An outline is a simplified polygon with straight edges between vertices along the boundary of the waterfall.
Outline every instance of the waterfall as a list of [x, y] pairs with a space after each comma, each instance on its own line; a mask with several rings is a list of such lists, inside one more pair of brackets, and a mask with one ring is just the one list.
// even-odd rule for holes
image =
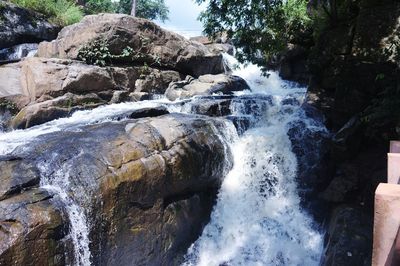
[[[247, 80], [253, 91], [253, 97], [258, 100], [262, 94], [269, 95], [271, 100], [266, 108], [259, 105], [259, 110], [263, 110], [263, 114], [231, 147], [234, 158], [234, 167], [225, 178], [219, 193], [217, 202], [211, 216], [211, 221], [205, 228], [201, 236], [190, 248], [186, 256], [184, 265], [216, 266], [221, 265], [318, 265], [323, 249], [323, 238], [311, 219], [300, 206], [300, 200], [297, 190], [296, 176], [297, 172], [297, 161], [287, 132], [294, 121], [305, 119], [300, 104], [304, 98], [306, 90], [283, 81], [273, 72], [269, 73], [269, 78], [263, 77], [256, 66], [251, 65], [234, 71], [235, 74], [243, 77]], [[232, 107], [239, 116], [248, 106], [242, 106], [236, 102]], [[324, 131], [324, 127], [314, 129]], [[296, 104], [286, 104], [292, 101]], [[234, 59], [228, 58], [228, 62]]]
[[[89, 248], [90, 242], [89, 238], [90, 224], [83, 206], [84, 203], [90, 203], [91, 199], [90, 191], [86, 185], [85, 187], [77, 186], [71, 181], [68, 169], [68, 164], [53, 171], [54, 164], [50, 163], [42, 163], [38, 166], [41, 174], [40, 187], [46, 190], [57, 195], [57, 199], [61, 201], [68, 214], [68, 217], [70, 225], [70, 232], [69, 237], [73, 244], [74, 252], [74, 260], [73, 258], [74, 265], [84, 266], [91, 265], [91, 253]], [[79, 197], [85, 197], [85, 200], [79, 199]], [[57, 153], [52, 156], [57, 158]]]
[[[241, 66], [232, 57], [225, 55], [225, 61], [229, 64], [233, 74], [243, 77], [251, 87], [251, 91], [237, 92], [231, 99], [229, 120], [242, 119], [242, 123], [236, 123], [240, 137], [232, 130], [233, 126], [227, 126], [224, 133], [220, 137], [225, 139], [229, 144], [234, 157], [234, 168], [227, 173], [219, 193], [210, 221], [199, 238], [189, 249], [185, 257], [185, 265], [318, 265], [322, 250], [322, 234], [307, 213], [301, 208], [297, 180], [298, 164], [288, 132], [298, 120], [316, 132], [325, 130], [322, 126], [306, 116], [301, 106], [304, 100], [306, 89], [295, 84], [281, 80], [276, 72], [270, 72], [265, 75], [255, 65]], [[39, 135], [62, 131], [80, 131], [82, 126], [127, 118], [132, 110], [163, 106], [171, 112], [196, 113], [194, 106], [204, 101], [205, 97], [196, 97], [182, 101], [170, 102], [162, 97], [158, 99], [138, 102], [114, 104], [97, 108], [93, 110], [79, 111], [69, 117], [56, 120], [28, 129], [9, 132], [0, 132], [0, 156], [12, 153], [17, 149], [22, 152], [28, 144], [38, 140]], [[91, 265], [91, 258], [89, 234], [92, 228], [86, 204], [89, 204], [92, 190], [90, 180], [85, 184], [75, 184], [75, 178], [68, 173], [68, 163], [62, 166], [48, 160], [39, 165], [41, 176], [41, 187], [53, 193], [64, 205], [70, 224], [70, 238], [74, 246], [74, 263], [78, 265]], [[57, 153], [51, 156], [57, 159]]]

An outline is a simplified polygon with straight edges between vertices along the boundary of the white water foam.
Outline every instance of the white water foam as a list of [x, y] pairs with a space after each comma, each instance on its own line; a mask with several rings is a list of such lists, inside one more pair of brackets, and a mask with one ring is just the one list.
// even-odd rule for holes
[[[295, 180], [297, 173], [297, 162], [296, 157], [292, 150], [292, 145], [287, 133], [291, 122], [299, 118], [301, 111], [299, 105], [287, 106], [283, 107], [282, 100], [288, 96], [296, 97], [300, 101], [304, 98], [305, 88], [293, 87], [288, 83], [284, 82], [274, 73], [270, 73], [269, 78], [260, 75], [259, 69], [251, 65], [233, 73], [246, 78], [253, 92], [271, 95], [273, 99], [262, 118], [255, 127], [249, 130], [231, 146], [234, 158], [234, 167], [224, 180], [218, 196], [217, 203], [211, 216], [211, 221], [205, 228], [199, 239], [192, 245], [188, 251], [184, 265], [214, 266], [212, 265], [318, 265], [323, 247], [322, 234], [314, 228], [313, 221], [301, 208]], [[236, 108], [236, 112], [240, 112], [240, 108]]]
[[[90, 244], [89, 236], [90, 228], [90, 224], [87, 219], [85, 211], [81, 205], [85, 198], [89, 203], [91, 200], [89, 190], [83, 191], [73, 191], [76, 190], [82, 190], [73, 185], [70, 179], [69, 171], [65, 169], [69, 166], [53, 169], [54, 165], [49, 162], [43, 162], [38, 165], [41, 174], [40, 187], [56, 195], [54, 196], [63, 203], [63, 206], [67, 212], [70, 225], [70, 230], [69, 237], [72, 242], [74, 250], [74, 265], [81, 266], [87, 266], [91, 265], [91, 254], [89, 246]], [[58, 154], [53, 154], [53, 160], [57, 155]], [[80, 197], [76, 197], [78, 193]]]
[[0, 155], [11, 153], [16, 148], [27, 144], [39, 136], [54, 132], [63, 131], [73, 131], [80, 130], [81, 126], [100, 123], [110, 121], [115, 117], [128, 113], [128, 112], [143, 108], [150, 108], [162, 106], [166, 106], [168, 108], [173, 108], [170, 104], [167, 99], [160, 99], [158, 100], [135, 102], [131, 102], [102, 106], [92, 110], [78, 111], [74, 113], [69, 117], [62, 118], [37, 126], [23, 130], [16, 130], [9, 132], [0, 132]]

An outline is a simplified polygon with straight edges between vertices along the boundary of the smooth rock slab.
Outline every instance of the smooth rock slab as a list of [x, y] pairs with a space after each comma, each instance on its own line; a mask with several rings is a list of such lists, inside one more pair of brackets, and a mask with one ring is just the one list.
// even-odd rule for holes
[[168, 99], [172, 101], [179, 99], [183, 99], [190, 98], [194, 96], [203, 96], [210, 95], [218, 93], [225, 94], [231, 94], [236, 91], [241, 91], [250, 89], [248, 85], [245, 80], [237, 76], [224, 74], [220, 74], [218, 75], [205, 75], [201, 76], [197, 79], [193, 79], [192, 77], [188, 77], [183, 81], [171, 83], [167, 90], [165, 94]]
[[[57, 132], [44, 135], [16, 150], [12, 156], [0, 157], [0, 167], [6, 171], [0, 171], [0, 180], [5, 181], [1, 188], [3, 197], [0, 201], [0, 217], [6, 217], [3, 222], [27, 219], [38, 212], [33, 211], [28, 214], [23, 208], [16, 208], [12, 217], [7, 216], [12, 206], [25, 205], [25, 201], [36, 202], [34, 190], [38, 187], [38, 173], [41, 179], [54, 180], [55, 184], [68, 184], [63, 188], [84, 211], [89, 221], [92, 261], [96, 265], [169, 265], [173, 262], [180, 262], [187, 248], [200, 234], [203, 226], [207, 223], [219, 187], [224, 176], [231, 167], [231, 155], [229, 149], [221, 138], [227, 126], [232, 126], [224, 120], [193, 115], [169, 114], [158, 117], [106, 123], [88, 126], [81, 126], [80, 130]], [[18, 256], [33, 245], [39, 250], [34, 254], [41, 254], [40, 259], [44, 261], [64, 261], [58, 256], [60, 248], [69, 255], [72, 249], [70, 245], [63, 245], [60, 239], [65, 234], [49, 235], [44, 239], [54, 244], [44, 247], [40, 244], [41, 238], [25, 241], [29, 236], [30, 223], [19, 223], [19, 229], [0, 239], [0, 247], [7, 246], [0, 254], [0, 262], [18, 260]], [[57, 201], [57, 195], [53, 195], [40, 212], [53, 212], [59, 208], [53, 204]], [[47, 228], [48, 224], [53, 224], [52, 220], [39, 220], [34, 224], [40, 228]], [[67, 217], [63, 216], [57, 224], [70, 226]], [[21, 169], [29, 169], [23, 176], [19, 175]], [[67, 258], [66, 263], [73, 263]]]

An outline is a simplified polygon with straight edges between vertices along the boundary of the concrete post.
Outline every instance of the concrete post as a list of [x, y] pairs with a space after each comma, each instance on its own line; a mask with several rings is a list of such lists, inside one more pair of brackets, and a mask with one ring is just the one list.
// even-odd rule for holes
[[375, 203], [374, 226], [374, 238], [373, 249], [372, 266], [388, 266], [392, 265], [393, 259], [396, 257], [394, 253], [397, 250], [396, 245], [396, 237], [399, 229], [400, 223], [400, 185], [386, 184], [381, 183], [378, 187], [375, 193]]

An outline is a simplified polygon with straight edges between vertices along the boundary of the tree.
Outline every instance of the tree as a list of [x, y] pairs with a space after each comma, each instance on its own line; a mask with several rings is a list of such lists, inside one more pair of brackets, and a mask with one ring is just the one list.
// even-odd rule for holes
[[131, 15], [135, 17], [136, 15], [137, 2], [136, 0], [132, 0]]
[[[262, 65], [266, 65], [266, 60], [285, 49], [288, 43], [295, 41], [298, 34], [306, 31], [310, 28], [311, 20], [307, 14], [307, 6], [308, 0], [209, 0], [206, 10], [200, 14], [200, 20], [203, 22], [206, 34], [212, 37], [217, 36], [220, 32], [225, 32], [233, 41], [238, 50], [237, 56], [240, 61], [250, 61]], [[196, 0], [199, 4], [207, 1], [205, 0]]]
[[116, 12], [117, 4], [115, 3], [111, 0], [85, 0], [87, 1], [80, 0], [80, 2], [83, 7], [86, 14], [90, 14], [107, 13], [112, 13]]
[[164, 0], [120, 0], [118, 10], [119, 13], [130, 14], [135, 16], [155, 20], [153, 19], [158, 19], [164, 21], [168, 19], [169, 10], [166, 5]]

